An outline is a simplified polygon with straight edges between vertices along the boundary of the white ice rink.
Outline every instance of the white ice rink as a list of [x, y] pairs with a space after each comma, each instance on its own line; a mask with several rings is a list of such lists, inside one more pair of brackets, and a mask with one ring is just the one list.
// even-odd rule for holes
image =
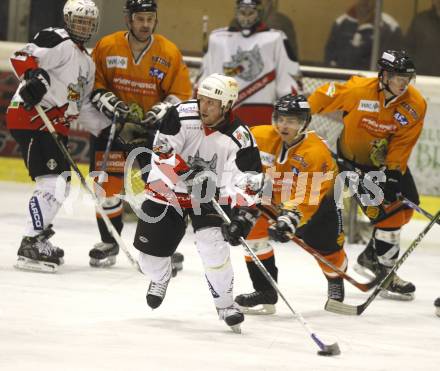
[[[148, 280], [132, 268], [121, 251], [116, 266], [109, 269], [91, 269], [88, 264], [88, 251], [99, 238], [91, 202], [78, 201], [72, 210], [62, 209], [55, 221], [56, 235], [51, 240], [65, 250], [65, 263], [56, 275], [18, 271], [13, 268], [23, 229], [26, 208], [31, 191], [30, 185], [0, 182], [0, 371], [19, 370], [207, 370], [351, 370], [440, 370], [440, 319], [434, 315], [433, 301], [440, 293], [440, 228], [436, 225], [399, 271], [403, 278], [412, 280], [418, 288], [414, 302], [397, 302], [377, 298], [360, 317], [341, 316], [323, 311], [326, 295], [326, 281], [314, 259], [304, 251], [290, 243], [277, 247], [277, 261], [279, 269], [279, 286], [295, 310], [299, 311], [318, 335], [329, 343], [337, 340], [343, 353], [339, 357], [328, 358], [316, 356], [317, 347], [281, 301], [277, 306], [277, 314], [270, 316], [247, 316], [240, 335], [234, 334], [217, 316], [203, 273], [202, 266], [193, 243], [193, 235], [190, 230], [178, 250], [185, 254], [184, 269], [170, 284], [164, 303], [155, 312], [148, 308], [145, 299]], [[235, 294], [250, 291], [251, 287], [240, 247], [231, 250], [236, 276]], [[346, 283], [346, 303], [357, 304], [364, 302], [368, 295]], [[405, 248], [426, 223], [414, 222], [402, 234]], [[127, 224], [122, 237], [131, 248], [135, 225]], [[352, 246], [347, 248], [351, 266], [362, 247]], [[365, 281], [350, 269], [349, 273], [360, 280]]]

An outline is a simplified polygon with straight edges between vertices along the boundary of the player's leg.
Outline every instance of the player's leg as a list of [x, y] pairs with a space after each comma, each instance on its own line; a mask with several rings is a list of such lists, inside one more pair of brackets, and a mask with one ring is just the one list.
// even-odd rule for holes
[[[69, 192], [70, 182], [69, 165], [48, 132], [12, 130], [11, 133], [19, 145], [30, 176], [35, 182], [34, 191], [28, 203], [28, 214], [23, 238], [18, 253], [17, 267], [21, 269], [49, 272], [55, 272], [59, 265], [63, 263], [64, 251], [53, 245], [48, 239], [53, 236], [52, 224], [55, 217]], [[62, 142], [67, 145], [67, 137], [62, 137]]]
[[134, 242], [134, 247], [140, 251], [139, 258], [139, 265], [143, 273], [148, 276], [151, 280], [146, 297], [147, 303], [152, 309], [159, 307], [163, 302], [172, 273], [171, 257], [177, 248], [185, 233], [186, 225], [183, 218], [173, 207], [156, 203], [150, 200], [146, 200], [142, 206], [143, 215], [138, 221]]
[[[245, 313], [250, 314], [273, 314], [276, 310], [275, 305], [278, 299], [277, 293], [270, 284], [261, 272], [250, 256], [246, 254], [245, 257], [246, 265], [255, 291], [250, 293], [241, 294], [235, 297], [235, 302], [240, 305]], [[278, 270], [275, 263], [275, 258], [274, 251], [268, 239], [268, 233], [267, 231], [269, 224], [265, 217], [261, 216], [257, 221], [247, 238], [247, 243], [260, 260], [273, 279], [277, 282]]]
[[[234, 302], [233, 295], [233, 288], [234, 274], [230, 256], [230, 246], [224, 239], [220, 227], [222, 223], [220, 216], [214, 213], [207, 214], [202, 208], [202, 215], [198, 215], [190, 214], [196, 238], [196, 246], [203, 263], [205, 271], [205, 276], [217, 310], [220, 319], [224, 321], [235, 332], [240, 332], [240, 323], [244, 321], [244, 315]], [[225, 211], [230, 212], [229, 207]]]

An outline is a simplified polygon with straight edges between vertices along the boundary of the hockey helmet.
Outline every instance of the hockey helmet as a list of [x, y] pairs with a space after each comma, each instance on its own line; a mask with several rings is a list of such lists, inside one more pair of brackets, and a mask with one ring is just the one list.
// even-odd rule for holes
[[99, 23], [99, 11], [93, 0], [68, 0], [63, 8], [63, 12], [66, 29], [73, 41], [82, 44], [88, 41], [97, 31]]
[[205, 96], [214, 99], [221, 100], [221, 109], [231, 108], [234, 104], [238, 97], [238, 93], [239, 89], [238, 84], [234, 78], [216, 73], [214, 73], [203, 80], [200, 84], [198, 88], [197, 94]]
[[278, 124], [280, 116], [297, 117], [301, 124], [297, 134], [298, 135], [304, 134], [306, 130], [311, 121], [311, 109], [306, 97], [303, 95], [293, 95], [289, 94], [282, 97], [277, 100], [274, 105], [274, 110], [272, 116], [272, 122], [275, 127]]
[[250, 30], [262, 20], [264, 11], [261, 0], [236, 0], [236, 17], [237, 21], [241, 28], [246, 30]]
[[125, 10], [126, 12], [131, 15], [131, 14], [139, 12], [157, 12], [157, 5], [156, 0], [128, 0], [126, 1]]
[[405, 50], [386, 50], [378, 60], [378, 68], [380, 72], [385, 71], [392, 72], [398, 74], [416, 75], [416, 70], [415, 66], [413, 62], [407, 54]]

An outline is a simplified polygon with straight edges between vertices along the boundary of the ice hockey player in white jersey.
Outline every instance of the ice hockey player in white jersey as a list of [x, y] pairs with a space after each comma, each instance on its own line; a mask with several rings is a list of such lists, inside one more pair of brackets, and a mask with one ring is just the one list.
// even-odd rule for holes
[[70, 166], [57, 146], [34, 107], [39, 103], [52, 122], [62, 143], [67, 144], [69, 127], [72, 122], [76, 121], [80, 113], [87, 106], [97, 114], [102, 115], [89, 104], [89, 96], [93, 87], [95, 72], [95, 65], [84, 47], [84, 43], [88, 41], [96, 31], [98, 26], [98, 9], [92, 0], [68, 0], [64, 7], [65, 28], [49, 28], [41, 31], [22, 49], [16, 52], [11, 59], [12, 66], [17, 76], [21, 81], [18, 88], [11, 101], [7, 111], [7, 126], [19, 146], [30, 176], [35, 182], [35, 188], [28, 205], [28, 214], [24, 234], [18, 252], [17, 268], [48, 272], [55, 272], [63, 261], [64, 251], [60, 248], [53, 246], [49, 239], [54, 233], [51, 223], [69, 192], [70, 177], [60, 175], [70, 170]]
[[214, 196], [231, 217], [233, 224], [246, 236], [255, 222], [257, 212], [252, 197], [241, 193], [233, 186], [250, 173], [261, 173], [261, 162], [259, 153], [252, 135], [247, 127], [232, 117], [231, 108], [238, 97], [238, 85], [233, 78], [218, 74], [213, 74], [202, 81], [199, 86], [196, 100], [189, 100], [171, 107], [163, 119], [153, 145], [152, 166], [146, 186], [147, 200], [143, 203], [134, 241], [134, 247], [140, 251], [139, 264], [142, 272], [151, 279], [146, 298], [149, 306], [154, 309], [162, 304], [171, 276], [171, 257], [185, 234], [185, 216], [190, 216], [195, 234], [196, 246], [203, 263], [205, 274], [219, 317], [236, 332], [240, 332], [240, 324], [245, 317], [233, 301], [233, 270], [230, 258], [230, 246], [221, 235], [222, 220], [209, 202]]
[[297, 80], [300, 74], [299, 64], [295, 59], [286, 36], [282, 31], [268, 28], [262, 21], [263, 8], [260, 0], [236, 0], [236, 17], [239, 27], [220, 28], [213, 31], [209, 36], [208, 49], [203, 58], [200, 81], [213, 73], [221, 73], [235, 78], [239, 84], [240, 90], [234, 111], [246, 124], [265, 124], [270, 121], [275, 100], [290, 93], [294, 95], [299, 91]]

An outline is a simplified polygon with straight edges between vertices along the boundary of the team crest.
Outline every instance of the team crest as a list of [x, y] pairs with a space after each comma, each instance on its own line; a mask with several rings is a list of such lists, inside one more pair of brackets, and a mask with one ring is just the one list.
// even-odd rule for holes
[[57, 163], [54, 159], [49, 159], [46, 165], [47, 165], [48, 169], [52, 171], [56, 168], [58, 164]]
[[243, 50], [239, 47], [236, 54], [231, 56], [233, 61], [225, 62], [223, 65], [223, 71], [225, 75], [234, 77], [238, 77], [246, 81], [254, 81], [259, 75], [262, 71], [264, 67], [263, 60], [258, 45], [255, 45], [253, 49], [248, 51]]
[[206, 170], [211, 171], [215, 173], [217, 162], [217, 154], [214, 154], [214, 155], [210, 161], [206, 161], [202, 157], [201, 158], [198, 150], [193, 158], [193, 156], [188, 156], [188, 162], [187, 160], [188, 165], [192, 168], [200, 168]]

